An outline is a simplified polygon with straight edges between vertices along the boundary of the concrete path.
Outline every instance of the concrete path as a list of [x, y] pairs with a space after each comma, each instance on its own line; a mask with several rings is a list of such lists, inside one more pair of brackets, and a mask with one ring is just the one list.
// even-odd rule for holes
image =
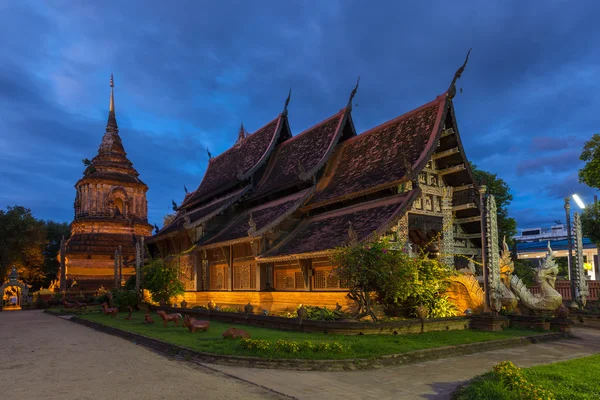
[[0, 312], [0, 398], [17, 400], [26, 399], [75, 399], [80, 400], [93, 399], [97, 400], [144, 399], [274, 399], [285, 398], [267, 390], [189, 362], [172, 360], [132, 343], [38, 311], [16, 311], [12, 312]]
[[490, 370], [497, 363], [508, 360], [520, 367], [527, 367], [555, 362], [600, 353], [600, 330], [585, 329], [581, 328], [574, 331], [578, 338], [512, 348], [425, 362], [417, 364], [383, 368], [378, 370], [343, 372], [317, 372], [266, 370], [210, 365], [211, 367], [259, 385], [263, 385], [298, 399], [379, 399], [449, 399], [450, 395], [461, 383]]
[[175, 399], [203, 398], [208, 399], [269, 399], [286, 398], [282, 394], [299, 399], [448, 399], [451, 392], [461, 383], [489, 370], [500, 361], [510, 360], [522, 368], [600, 353], [600, 330], [576, 329], [577, 339], [552, 342], [444, 359], [417, 364], [366, 371], [340, 372], [312, 372], [238, 368], [208, 364], [203, 366], [167, 358], [135, 344], [38, 311], [0, 312], [0, 394], [8, 399]]

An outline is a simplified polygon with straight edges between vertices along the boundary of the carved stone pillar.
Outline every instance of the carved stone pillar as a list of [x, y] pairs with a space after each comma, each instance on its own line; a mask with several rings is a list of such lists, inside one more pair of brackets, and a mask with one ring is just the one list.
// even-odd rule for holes
[[61, 294], [65, 295], [66, 289], [66, 248], [65, 239], [63, 235], [60, 244], [60, 281], [59, 286]]
[[142, 262], [141, 259], [141, 250], [140, 241], [136, 242], [136, 281], [135, 288], [136, 286], [136, 291], [140, 291], [141, 275]]
[[500, 268], [499, 261], [499, 242], [497, 220], [497, 211], [495, 199], [493, 195], [488, 195], [486, 202], [486, 240], [486, 264], [483, 269], [487, 269], [487, 287], [489, 294], [485, 292], [489, 299], [489, 304], [492, 311], [499, 312], [501, 309], [501, 301], [502, 297]]
[[118, 250], [115, 250], [114, 257], [114, 289], [117, 289], [119, 286], [119, 255]]
[[575, 299], [580, 308], [584, 308], [587, 302], [587, 297], [589, 294], [589, 290], [586, 278], [586, 274], [584, 264], [582, 238], [583, 238], [581, 221], [580, 216], [576, 211], [574, 214], [573, 223], [575, 234], [575, 253], [574, 268], [573, 270], [575, 279], [576, 299]]
[[448, 266], [454, 267], [454, 229], [453, 218], [452, 203], [453, 187], [443, 187], [442, 208], [443, 240], [442, 244], [441, 261]]

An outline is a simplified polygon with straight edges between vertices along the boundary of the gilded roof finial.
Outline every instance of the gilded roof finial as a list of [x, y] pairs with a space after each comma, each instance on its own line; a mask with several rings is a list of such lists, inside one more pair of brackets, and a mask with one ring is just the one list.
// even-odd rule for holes
[[360, 80], [360, 76], [359, 76], [355, 87], [351, 93], [347, 106], [347, 110], [350, 111], [352, 110], [352, 103], [353, 99], [356, 94], [359, 84]]
[[449, 99], [453, 99], [456, 93], [456, 87], [455, 85], [457, 80], [461, 78], [462, 74], [464, 71], [467, 64], [470, 53], [472, 49], [469, 49], [468, 54], [467, 52], [466, 58], [462, 66], [457, 70], [449, 87], [447, 92], [447, 96]]
[[239, 130], [238, 137], [236, 143], [240, 143], [242, 140], [246, 138], [246, 133], [244, 127], [242, 122]]
[[111, 126], [117, 128], [117, 124], [115, 115], [114, 96], [114, 80], [113, 75], [111, 72], [110, 80], [110, 84], [111, 90], [109, 108], [109, 114], [107, 126]]
[[286, 99], [283, 112], [281, 113], [285, 116], [287, 116], [287, 112], [288, 112], [287, 108], [291, 99], [291, 93], [292, 89], [290, 88], [287, 99]]

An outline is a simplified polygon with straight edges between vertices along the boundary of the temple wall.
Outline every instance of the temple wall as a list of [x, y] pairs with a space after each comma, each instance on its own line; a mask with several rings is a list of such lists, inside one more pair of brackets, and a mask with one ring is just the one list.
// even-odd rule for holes
[[281, 292], [233, 291], [229, 292], [221, 291], [209, 291], [207, 292], [187, 292], [183, 296], [188, 304], [188, 308], [198, 305], [205, 306], [212, 300], [217, 306], [237, 307], [241, 309], [249, 302], [254, 306], [254, 312], [261, 312], [265, 309], [271, 313], [294, 312], [300, 304], [323, 307], [334, 309], [337, 302], [343, 307], [343, 310], [354, 310], [355, 304], [348, 299], [346, 291], [302, 292]]

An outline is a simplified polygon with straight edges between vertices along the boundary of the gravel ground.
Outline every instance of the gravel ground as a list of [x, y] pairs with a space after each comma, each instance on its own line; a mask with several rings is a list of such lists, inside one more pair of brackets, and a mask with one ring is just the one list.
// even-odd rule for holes
[[20, 400], [31, 399], [92, 399], [96, 400], [105, 399], [184, 399], [191, 398], [214, 399], [277, 399], [286, 398], [260, 387], [192, 363], [168, 358], [125, 340], [98, 332], [54, 316], [44, 314], [40, 311], [0, 312], [0, 391], [2, 399]]

